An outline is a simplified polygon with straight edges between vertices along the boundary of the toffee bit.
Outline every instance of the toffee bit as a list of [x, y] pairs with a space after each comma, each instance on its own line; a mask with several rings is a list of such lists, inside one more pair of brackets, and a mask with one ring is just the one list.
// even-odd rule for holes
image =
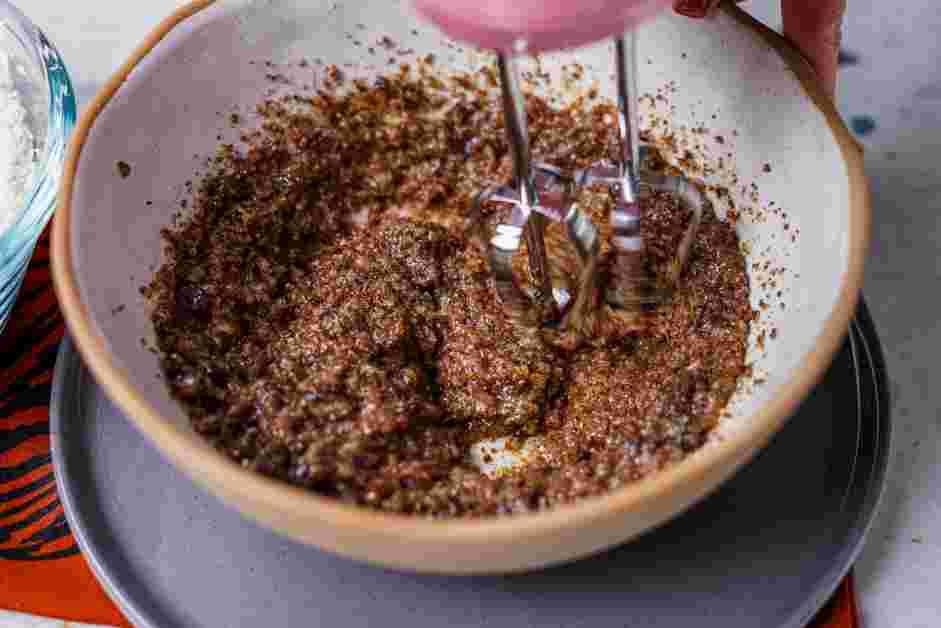
[[338, 84], [343, 82], [344, 78], [343, 72], [335, 64], [331, 64], [326, 67], [326, 78], [334, 83]]

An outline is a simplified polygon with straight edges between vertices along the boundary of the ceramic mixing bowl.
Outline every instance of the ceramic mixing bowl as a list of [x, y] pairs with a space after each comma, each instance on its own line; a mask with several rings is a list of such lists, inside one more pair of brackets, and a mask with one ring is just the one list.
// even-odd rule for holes
[[[487, 61], [487, 56], [467, 52], [417, 21], [405, 1], [198, 0], [167, 19], [146, 40], [88, 107], [74, 136], [54, 229], [54, 274], [62, 309], [81, 354], [108, 395], [173, 464], [243, 514], [294, 539], [352, 558], [401, 569], [443, 573], [492, 573], [525, 570], [581, 557], [631, 539], [677, 515], [718, 487], [769, 442], [825, 371], [848, 326], [859, 291], [869, 226], [869, 207], [861, 153], [829, 101], [814, 84], [812, 71], [784, 41], [732, 6], [707, 23], [664, 14], [639, 32], [644, 119], [671, 159], [682, 161], [689, 175], [730, 189], [729, 197], [715, 200], [721, 214], [735, 220], [747, 257], [756, 313], [748, 359], [753, 373], [736, 392], [726, 416], [703, 448], [665, 471], [604, 496], [543, 513], [485, 520], [440, 522], [378, 513], [342, 504], [249, 472], [218, 453], [198, 436], [160, 378], [157, 358], [141, 341], [152, 336], [147, 304], [139, 292], [161, 260], [160, 233], [186, 196], [185, 185], [220, 141], [238, 139], [228, 117], [238, 110], [249, 123], [254, 105], [269, 91], [284, 88], [269, 75], [288, 72], [298, 83], [317, 83], [325, 71], [315, 60], [338, 64], [346, 74], [368, 76], [386, 68], [386, 49], [376, 55], [375, 46], [386, 35], [404, 60], [435, 52], [439, 65], [463, 69]], [[601, 43], [577, 53], [586, 75], [561, 77], [571, 55], [549, 56], [542, 60], [564, 99], [596, 82], [602, 96], [613, 97], [610, 47]]]

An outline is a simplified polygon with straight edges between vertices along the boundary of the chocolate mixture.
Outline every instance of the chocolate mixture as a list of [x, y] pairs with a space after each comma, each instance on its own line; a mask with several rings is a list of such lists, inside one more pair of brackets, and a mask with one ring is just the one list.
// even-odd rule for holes
[[[437, 517], [483, 516], [537, 510], [608, 491], [680, 459], [702, 445], [743, 373], [751, 312], [745, 264], [734, 229], [707, 210], [689, 267], [673, 300], [652, 314], [644, 331], [609, 329], [576, 345], [553, 342], [549, 330], [523, 327], [506, 317], [491, 281], [481, 244], [468, 230], [467, 209], [473, 195], [488, 185], [507, 180], [511, 169], [499, 110], [483, 76], [458, 78], [452, 84], [403, 68], [400, 73], [339, 92], [269, 100], [258, 109], [264, 125], [243, 135], [244, 147], [224, 146], [194, 195], [192, 215], [165, 234], [167, 257], [148, 289], [162, 367], [174, 396], [184, 405], [196, 430], [245, 467], [338, 499], [383, 510]], [[559, 110], [532, 96], [528, 100], [534, 155], [567, 170], [585, 165], [616, 151], [612, 105], [580, 102]], [[644, 231], [654, 272], [664, 273], [689, 217], [670, 196], [649, 198]], [[469, 446], [484, 436], [538, 437], [540, 443], [524, 467], [491, 479], [468, 461]], [[605, 235], [611, 193], [601, 188], [585, 192], [582, 202]]]

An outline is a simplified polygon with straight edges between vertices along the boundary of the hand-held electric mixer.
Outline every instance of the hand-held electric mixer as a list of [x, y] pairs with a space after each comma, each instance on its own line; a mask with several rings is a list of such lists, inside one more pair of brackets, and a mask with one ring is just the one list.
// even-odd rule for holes
[[[656, 175], [640, 171], [636, 84], [637, 57], [633, 28], [670, 4], [669, 0], [413, 0], [420, 12], [453, 38], [496, 51], [503, 98], [504, 119], [514, 167], [513, 184], [483, 191], [474, 204], [477, 212], [486, 200], [512, 204], [510, 222], [499, 225], [489, 244], [490, 261], [501, 300], [514, 317], [531, 324], [545, 324], [548, 319], [562, 327], [579, 327], [594, 301], [592, 296], [597, 288], [598, 229], [580, 209], [569, 192], [575, 187], [603, 181], [615, 187], [618, 201], [609, 218], [613, 231], [611, 245], [615, 258], [610, 277], [603, 293], [607, 304], [630, 317], [641, 313], [645, 306], [655, 305], [668, 295], [655, 289], [645, 266], [645, 248], [640, 228], [642, 217], [640, 199], [645, 190], [664, 190], [672, 193], [692, 210], [693, 217], [678, 249], [670, 282], [675, 284], [686, 263], [699, 224], [704, 200], [698, 189], [683, 177]], [[514, 60], [515, 55], [580, 46], [606, 37], [614, 40], [619, 120], [620, 155], [616, 163], [601, 162], [577, 174], [573, 180], [565, 180], [556, 168], [531, 162], [525, 107]], [[561, 221], [579, 256], [575, 295], [553, 295], [544, 235], [547, 220]], [[524, 237], [528, 246], [530, 271], [537, 289], [535, 301], [521, 290], [513, 274], [511, 263]]]

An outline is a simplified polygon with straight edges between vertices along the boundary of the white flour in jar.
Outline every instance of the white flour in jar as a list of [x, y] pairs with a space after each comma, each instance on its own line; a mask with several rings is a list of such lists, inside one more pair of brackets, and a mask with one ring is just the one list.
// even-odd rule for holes
[[34, 135], [29, 125], [29, 118], [27, 110], [16, 87], [14, 76], [16, 62], [0, 48], [0, 234], [6, 231], [22, 211], [27, 185], [31, 179], [36, 162], [36, 151]]

